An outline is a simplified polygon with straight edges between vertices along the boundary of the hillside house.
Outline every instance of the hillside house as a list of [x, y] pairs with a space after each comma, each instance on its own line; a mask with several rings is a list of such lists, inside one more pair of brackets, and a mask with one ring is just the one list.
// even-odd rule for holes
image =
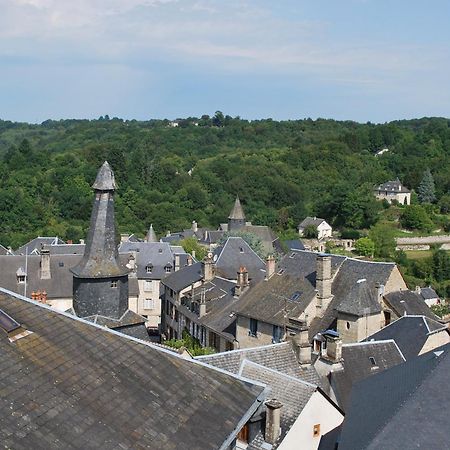
[[403, 205], [410, 205], [411, 199], [411, 191], [404, 187], [398, 178], [395, 180], [386, 182], [378, 186], [374, 191], [376, 198], [380, 200], [387, 200], [390, 204], [394, 200]]
[[304, 232], [307, 227], [314, 227], [317, 231], [317, 239], [321, 240], [327, 238], [332, 238], [332, 227], [323, 219], [315, 217], [306, 217], [298, 226], [299, 235], [302, 237]]

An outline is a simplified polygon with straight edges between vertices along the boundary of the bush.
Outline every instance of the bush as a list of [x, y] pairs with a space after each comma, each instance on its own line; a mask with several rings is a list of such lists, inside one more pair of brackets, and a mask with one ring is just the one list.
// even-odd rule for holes
[[357, 230], [351, 229], [343, 229], [341, 233], [341, 238], [344, 239], [354, 239], [356, 240], [360, 238], [361, 237], [361, 233]]
[[358, 239], [355, 244], [355, 249], [358, 254], [364, 256], [373, 256], [375, 249], [375, 245], [373, 241], [369, 238], [365, 237]]
[[311, 225], [306, 226], [302, 233], [304, 238], [311, 239], [317, 239], [318, 237], [318, 231], [316, 226], [311, 224]]
[[433, 223], [430, 219], [426, 211], [422, 206], [418, 205], [410, 205], [405, 208], [400, 217], [401, 225], [405, 228], [413, 230], [417, 230], [427, 232], [431, 232], [433, 228]]

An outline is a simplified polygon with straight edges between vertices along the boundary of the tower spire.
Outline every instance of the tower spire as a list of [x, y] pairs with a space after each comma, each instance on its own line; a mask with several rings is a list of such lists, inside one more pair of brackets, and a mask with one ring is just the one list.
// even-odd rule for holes
[[146, 242], [158, 242], [156, 234], [153, 228], [153, 225], [151, 224], [146, 236]]
[[236, 196], [236, 200], [228, 218], [228, 231], [238, 230], [244, 227], [246, 223], [245, 215], [242, 207], [240, 201], [239, 196]]
[[114, 203], [114, 193], [116, 186], [113, 171], [106, 160], [99, 170], [95, 181], [92, 186], [95, 193], [88, 235], [84, 255], [78, 265], [71, 269], [73, 276], [73, 306], [76, 313], [82, 317], [98, 314], [108, 317], [120, 318], [128, 308], [128, 269], [120, 262], [115, 238]]

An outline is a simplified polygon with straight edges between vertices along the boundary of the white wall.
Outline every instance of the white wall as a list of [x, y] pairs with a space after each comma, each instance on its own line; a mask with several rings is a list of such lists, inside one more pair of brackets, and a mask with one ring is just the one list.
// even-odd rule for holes
[[[278, 450], [316, 450], [320, 442], [321, 436], [330, 431], [342, 423], [344, 417], [319, 391], [314, 392], [309, 401], [279, 446]], [[316, 437], [313, 436], [314, 425], [320, 424], [320, 434]]]

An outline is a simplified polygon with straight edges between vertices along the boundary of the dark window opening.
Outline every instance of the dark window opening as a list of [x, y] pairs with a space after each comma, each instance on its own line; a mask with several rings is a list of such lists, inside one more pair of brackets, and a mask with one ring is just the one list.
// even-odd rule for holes
[[250, 320], [249, 335], [253, 337], [257, 337], [258, 323], [259, 322], [255, 319], [251, 318]]

